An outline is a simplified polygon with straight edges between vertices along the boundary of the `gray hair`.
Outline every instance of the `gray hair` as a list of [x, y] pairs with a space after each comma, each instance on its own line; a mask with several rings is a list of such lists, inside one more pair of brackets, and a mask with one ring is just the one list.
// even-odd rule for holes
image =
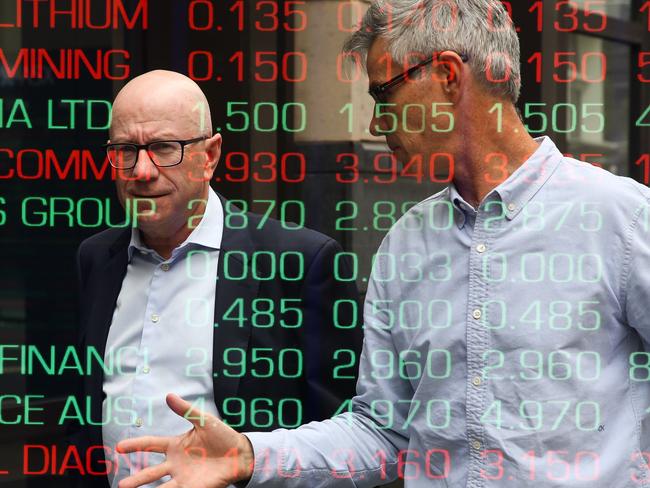
[[343, 50], [347, 52], [358, 53], [364, 61], [373, 41], [378, 37], [386, 38], [390, 53], [395, 61], [404, 64], [412, 54], [428, 55], [449, 49], [469, 56], [468, 64], [476, 78], [487, 91], [500, 98], [506, 97], [514, 103], [518, 100], [521, 86], [519, 41], [513, 25], [503, 4], [498, 0], [375, 0], [366, 13], [358, 30], [352, 34], [345, 43]]

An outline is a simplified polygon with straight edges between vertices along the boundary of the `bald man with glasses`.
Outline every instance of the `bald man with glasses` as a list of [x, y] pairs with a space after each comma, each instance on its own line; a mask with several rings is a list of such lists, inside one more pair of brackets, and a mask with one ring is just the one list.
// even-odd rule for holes
[[[84, 378], [82, 397], [89, 399], [91, 424], [77, 430], [72, 439], [95, 473], [81, 480], [83, 486], [118, 486], [120, 480], [164, 459], [159, 453], [119, 454], [114, 448], [119, 441], [143, 435], [166, 435], [185, 432], [196, 419], [179, 417], [168, 409], [164, 399], [169, 391], [179, 392], [194, 406], [239, 428], [268, 430], [331, 417], [354, 394], [354, 379], [333, 377], [339, 347], [358, 354], [362, 336], [351, 307], [337, 307], [338, 301], [357, 303], [359, 296], [354, 283], [335, 280], [335, 263], [343, 273], [351, 272], [351, 264], [336, 241], [314, 231], [242, 211], [209, 187], [221, 154], [222, 135], [212, 133], [208, 103], [198, 85], [178, 72], [153, 71], [131, 80], [119, 92], [113, 106], [110, 140], [104, 147], [111, 165], [117, 170], [117, 195], [127, 214], [128, 227], [109, 229], [84, 241], [79, 248], [80, 340], [83, 350], [94, 348], [111, 368]], [[335, 328], [334, 313], [341, 324], [351, 324], [350, 329]], [[206, 109], [197, 113], [197, 103]]]

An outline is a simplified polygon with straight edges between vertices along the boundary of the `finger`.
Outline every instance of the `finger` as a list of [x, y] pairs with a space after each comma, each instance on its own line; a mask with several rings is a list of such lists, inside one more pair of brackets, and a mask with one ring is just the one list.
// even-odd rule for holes
[[140, 451], [164, 453], [167, 451], [170, 438], [166, 437], [148, 436], [141, 437], [130, 439], [126, 439], [119, 442], [116, 447], [116, 450], [121, 453], [128, 453]]
[[209, 416], [209, 414], [200, 410], [176, 394], [171, 393], [166, 396], [166, 401], [171, 410], [172, 410], [178, 415], [188, 420], [196, 427], [202, 427], [206, 425], [206, 420]]
[[169, 474], [169, 465], [166, 461], [158, 465], [149, 467], [148, 467], [120, 481], [118, 487], [121, 488], [135, 488], [158, 480], [164, 476]]

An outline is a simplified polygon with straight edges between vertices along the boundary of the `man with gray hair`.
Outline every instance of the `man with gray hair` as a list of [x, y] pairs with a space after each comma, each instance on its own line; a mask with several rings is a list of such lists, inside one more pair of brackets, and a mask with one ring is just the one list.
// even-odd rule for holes
[[[167, 453], [166, 462], [126, 479], [121, 488], [130, 488], [168, 474], [175, 480], [169, 486], [218, 487], [249, 479], [248, 486], [371, 487], [402, 477], [407, 487], [629, 487], [650, 484], [650, 323], [646, 309], [650, 299], [650, 242], [648, 238], [650, 190], [638, 183], [562, 155], [549, 138], [531, 139], [514, 108], [520, 88], [518, 39], [502, 4], [495, 0], [392, 0], [373, 3], [345, 49], [365, 56], [371, 95], [376, 103], [370, 131], [383, 136], [399, 161], [406, 163], [420, 156], [425, 162], [443, 153], [453, 164], [453, 183], [409, 210], [387, 234], [376, 256], [364, 308], [365, 338], [352, 412], [292, 430], [239, 434], [214, 418], [179, 437], [131, 439], [118, 445], [126, 452], [149, 449]], [[176, 413], [197, 412], [174, 394], [167, 401]], [[421, 124], [422, 111], [411, 109], [415, 104], [431, 115], [425, 131], [408, 130]]]

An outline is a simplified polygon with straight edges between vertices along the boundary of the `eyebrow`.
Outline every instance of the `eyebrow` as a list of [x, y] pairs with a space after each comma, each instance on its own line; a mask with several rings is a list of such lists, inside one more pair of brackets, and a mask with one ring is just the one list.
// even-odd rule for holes
[[[156, 135], [155, 137], [147, 138], [146, 139], [149, 143], [152, 142], [164, 141], [177, 140], [181, 140], [183, 139], [168, 133], [164, 133], [161, 135]], [[111, 140], [111, 143], [128, 144], [138, 144], [132, 140], [125, 139], [127, 140]]]

